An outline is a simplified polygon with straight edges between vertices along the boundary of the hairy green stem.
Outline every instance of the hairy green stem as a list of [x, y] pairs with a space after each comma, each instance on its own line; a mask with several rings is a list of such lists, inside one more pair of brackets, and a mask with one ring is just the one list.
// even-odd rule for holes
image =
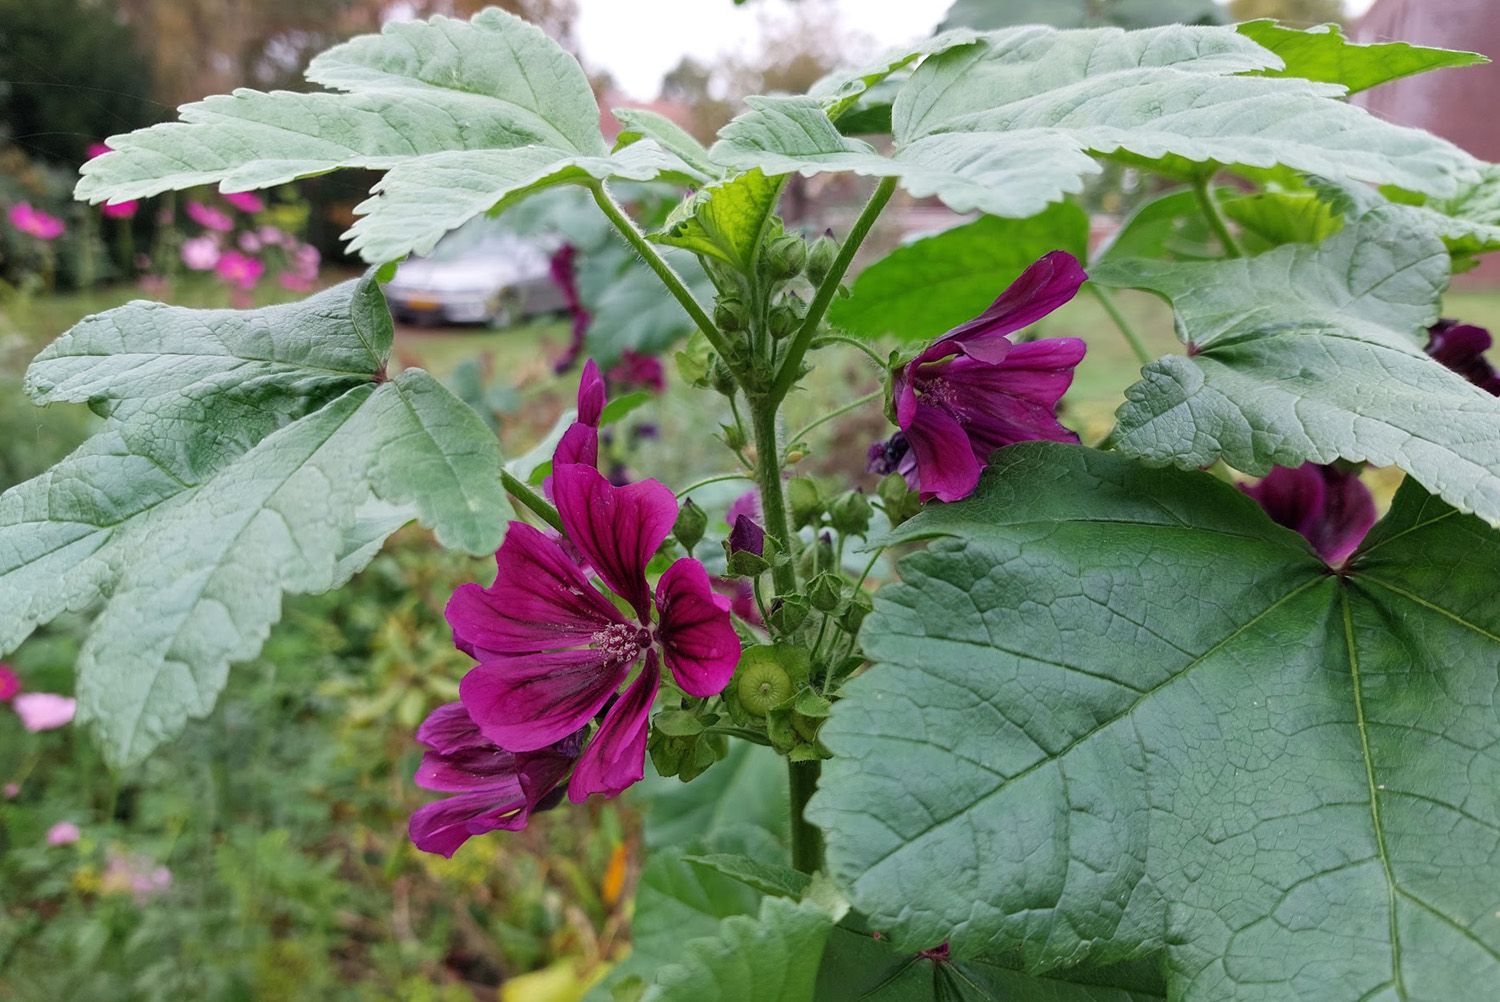
[[750, 481], [755, 479], [745, 473], [730, 473], [717, 475], [705, 478], [693, 483], [686, 487], [675, 492], [676, 496], [680, 498], [700, 488], [716, 483], [734, 480]]
[[1153, 357], [1133, 327], [1108, 292], [1094, 282], [1089, 282], [1085, 286], [1101, 304], [1117, 328], [1124, 337], [1135, 355], [1143, 366], [1153, 361]]
[[888, 367], [888, 360], [882, 357], [866, 344], [857, 339], [843, 335], [826, 334], [815, 339], [813, 347], [821, 347], [826, 344], [833, 343], [840, 343], [849, 345], [861, 351], [883, 370]]
[[893, 194], [897, 183], [893, 176], [882, 180], [870, 197], [843, 243], [828, 273], [818, 287], [801, 325], [795, 333], [771, 389], [771, 400], [779, 404], [795, 384], [802, 361], [856, 253]]
[[795, 569], [789, 558], [792, 552], [790, 524], [781, 476], [781, 455], [776, 426], [777, 406], [769, 400], [760, 398], [750, 400], [753, 439], [756, 449], [756, 480], [761, 496], [762, 513], [766, 530], [776, 544], [779, 558], [772, 565], [772, 578], [777, 596], [793, 592], [797, 585]]
[[601, 182], [589, 186], [595, 201], [616, 229], [636, 251], [678, 301], [717, 352], [728, 361], [727, 342], [702, 306], [698, 302], [681, 278], [650, 242], [634, 221], [614, 199]]
[[824, 424], [860, 407], [873, 402], [883, 396], [884, 389], [874, 391], [856, 399], [818, 418], [802, 428], [792, 435], [790, 441], [796, 443], [803, 440], [807, 434]]
[[559, 532], [564, 532], [563, 524], [555, 508], [507, 471], [501, 470], [502, 487], [523, 505], [541, 518]]
[[1209, 224], [1223, 245], [1227, 255], [1234, 258], [1245, 257], [1244, 250], [1233, 235], [1211, 190], [1212, 177], [1200, 177], [1194, 183], [1193, 187], [1199, 203]]

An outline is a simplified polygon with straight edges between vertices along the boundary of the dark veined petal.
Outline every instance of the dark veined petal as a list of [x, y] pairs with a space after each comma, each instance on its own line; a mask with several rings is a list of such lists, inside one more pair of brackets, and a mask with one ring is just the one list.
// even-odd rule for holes
[[650, 651], [640, 674], [610, 709], [579, 760], [568, 787], [568, 798], [577, 804], [594, 794], [613, 797], [643, 778], [645, 756], [651, 709], [660, 685], [660, 672], [655, 652]]
[[1015, 347], [1005, 336], [1036, 322], [1070, 301], [1088, 277], [1075, 257], [1065, 251], [1052, 251], [1030, 266], [980, 315], [950, 331], [922, 353], [911, 365], [916, 366], [956, 354], [994, 363], [1001, 361]]
[[943, 367], [942, 374], [977, 458], [984, 463], [996, 448], [1024, 441], [1078, 442], [1077, 435], [1056, 421], [1056, 405], [1073, 381], [1075, 368], [1084, 358], [1086, 344], [1078, 338], [1043, 339], [1017, 345], [1004, 361], [992, 365], [970, 358], [957, 358]]
[[963, 428], [955, 418], [938, 407], [918, 404], [912, 408], [912, 418], [909, 424], [903, 424], [902, 428], [915, 460], [918, 488], [923, 502], [934, 498], [947, 502], [956, 501], [968, 496], [977, 486], [982, 468]]
[[415, 737], [418, 742], [441, 754], [451, 754], [470, 749], [489, 747], [492, 743], [482, 735], [461, 702], [452, 702], [435, 708], [418, 728]]
[[577, 398], [577, 419], [580, 423], [597, 428], [601, 418], [606, 399], [606, 390], [605, 383], [597, 363], [591, 358], [585, 362], [582, 370]]
[[748, 552], [760, 557], [764, 554], [765, 530], [749, 516], [741, 514], [736, 518], [728, 539], [730, 552]]
[[1492, 345], [1492, 338], [1488, 330], [1471, 324], [1466, 324], [1450, 319], [1442, 319], [1430, 329], [1430, 339], [1427, 350], [1434, 359], [1492, 395], [1500, 395], [1500, 375], [1486, 356]]
[[634, 660], [619, 659], [602, 650], [586, 649], [516, 656], [493, 656], [473, 668], [459, 683], [462, 702], [486, 738], [505, 749], [518, 752], [538, 749], [563, 739], [586, 725], [604, 706], [626, 678]]
[[456, 589], [445, 610], [458, 647], [476, 658], [484, 652], [507, 654], [564, 649], [588, 644], [600, 630], [624, 621], [616, 607], [591, 584], [583, 572], [556, 542], [529, 524], [513, 521], [497, 555], [498, 574], [489, 589], [470, 583]]
[[553, 468], [553, 493], [567, 536], [606, 585], [630, 604], [643, 623], [649, 620], [650, 592], [645, 576], [645, 567], [674, 526], [679, 509], [672, 491], [654, 479], [616, 487], [592, 467], [579, 464], [566, 464]]
[[740, 656], [740, 642], [726, 606], [715, 593], [705, 567], [696, 559], [682, 558], [673, 563], [657, 582], [656, 595], [659, 623], [658, 633], [667, 666], [677, 684], [692, 697], [705, 698], [720, 693], [730, 681]]

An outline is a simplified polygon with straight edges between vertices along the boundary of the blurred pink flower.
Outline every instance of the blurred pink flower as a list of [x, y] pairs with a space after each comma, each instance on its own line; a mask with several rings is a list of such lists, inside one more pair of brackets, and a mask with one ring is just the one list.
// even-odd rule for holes
[[19, 795], [21, 788], [20, 784], [16, 782], [7, 782], [0, 790], [3, 794], [4, 798], [8, 800], [14, 799]]
[[222, 193], [222, 197], [235, 208], [243, 212], [252, 214], [264, 211], [265, 203], [261, 198], [252, 192], [236, 192], [232, 193]]
[[139, 206], [139, 200], [130, 200], [107, 202], [101, 206], [101, 212], [106, 218], [126, 219], [134, 216]]
[[240, 234], [236, 241], [241, 250], [249, 254], [253, 254], [259, 252], [262, 248], [263, 244], [256, 233], [249, 231], [245, 231]]
[[19, 693], [21, 687], [19, 679], [14, 670], [8, 664], [0, 663], [0, 702], [8, 702]]
[[292, 258], [300, 273], [316, 277], [321, 261], [321, 255], [317, 248], [309, 244], [299, 244], [292, 253]]
[[207, 229], [220, 232], [228, 232], [234, 228], [233, 220], [227, 213], [199, 202], [189, 201], [185, 207], [185, 212], [190, 219]]
[[164, 276], [149, 274], [141, 276], [138, 283], [141, 290], [148, 295], [155, 299], [166, 299], [170, 292], [170, 283]]
[[282, 230], [274, 226], [268, 225], [262, 225], [256, 231], [257, 235], [263, 244], [268, 245], [278, 245], [282, 243], [286, 235]]
[[260, 261], [235, 251], [226, 251], [219, 257], [216, 270], [221, 279], [247, 292], [255, 286], [265, 271], [265, 265]]
[[184, 240], [181, 250], [181, 256], [184, 263], [190, 269], [201, 271], [213, 270], [220, 261], [220, 249], [215, 237], [207, 235]]
[[111, 849], [100, 884], [101, 890], [107, 893], [131, 893], [137, 904], [144, 904], [152, 898], [171, 888], [173, 875], [167, 867], [153, 864], [151, 858], [137, 854], [125, 854]]
[[65, 228], [63, 221], [24, 202], [13, 205], [9, 210], [8, 218], [11, 225], [22, 232], [45, 241], [50, 241], [61, 235]]
[[27, 692], [15, 697], [12, 704], [25, 729], [33, 733], [63, 727], [73, 720], [76, 710], [75, 699], [51, 693], [37, 693]]
[[312, 280], [300, 274], [293, 272], [283, 272], [278, 277], [279, 284], [287, 290], [295, 292], [308, 292], [312, 291], [314, 284]]
[[77, 825], [71, 822], [64, 821], [53, 824], [46, 834], [46, 843], [50, 846], [61, 846], [76, 843], [81, 836], [81, 832]]
[[93, 143], [88, 146], [87, 151], [87, 155], [89, 159], [93, 159], [103, 155], [112, 151], [110, 147], [103, 143]]

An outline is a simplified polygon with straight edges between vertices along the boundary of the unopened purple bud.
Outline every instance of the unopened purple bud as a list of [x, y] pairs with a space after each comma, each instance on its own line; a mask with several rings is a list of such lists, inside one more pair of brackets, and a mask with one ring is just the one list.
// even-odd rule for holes
[[729, 548], [731, 553], [740, 552], [747, 552], [759, 557], [764, 555], [765, 533], [761, 526], [746, 515], [739, 515], [736, 519], [729, 537]]

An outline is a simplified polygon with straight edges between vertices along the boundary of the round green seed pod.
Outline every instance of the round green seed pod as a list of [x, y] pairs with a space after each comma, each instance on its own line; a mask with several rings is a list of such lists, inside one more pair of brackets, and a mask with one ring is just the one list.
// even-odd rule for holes
[[736, 695], [743, 710], [754, 717], [763, 717], [774, 707], [792, 697], [794, 685], [790, 674], [781, 664], [776, 650], [768, 646], [744, 650], [736, 674]]

